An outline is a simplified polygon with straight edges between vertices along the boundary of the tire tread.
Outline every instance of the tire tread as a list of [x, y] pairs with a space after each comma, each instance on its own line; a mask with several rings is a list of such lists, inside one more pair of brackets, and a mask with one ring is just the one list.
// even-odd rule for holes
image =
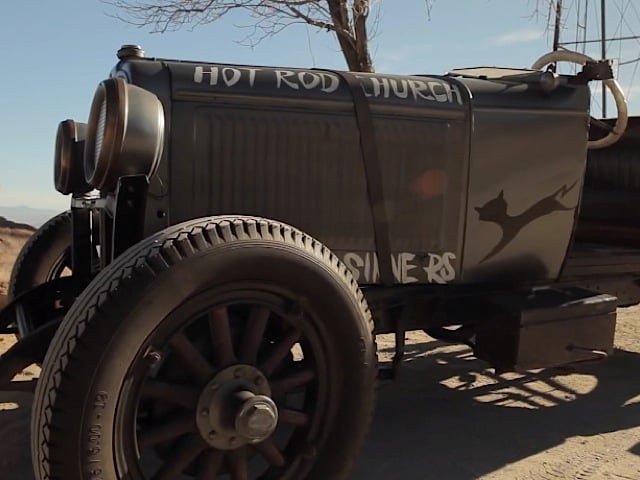
[[[67, 316], [79, 318], [78, 322], [63, 322], [52, 342], [47, 355], [35, 395], [32, 420], [32, 451], [35, 474], [39, 480], [64, 480], [51, 475], [49, 452], [57, 447], [52, 435], [56, 430], [52, 417], [58, 397], [64, 397], [66, 393], [62, 387], [62, 380], [68, 365], [74, 361], [74, 352], [82, 343], [78, 341], [91, 325], [91, 321], [100, 310], [102, 304], [126, 283], [140, 277], [155, 277], [183, 259], [197, 254], [214, 245], [242, 240], [275, 240], [302, 249], [328, 267], [344, 281], [359, 304], [372, 339], [373, 349], [372, 365], [377, 363], [373, 319], [365, 298], [349, 270], [328, 248], [310, 236], [295, 228], [273, 220], [246, 216], [223, 216], [189, 221], [168, 228], [144, 240], [127, 250], [91, 283], [71, 308]], [[374, 408], [370, 408], [367, 427], [371, 424]], [[371, 374], [375, 376], [375, 367]]]

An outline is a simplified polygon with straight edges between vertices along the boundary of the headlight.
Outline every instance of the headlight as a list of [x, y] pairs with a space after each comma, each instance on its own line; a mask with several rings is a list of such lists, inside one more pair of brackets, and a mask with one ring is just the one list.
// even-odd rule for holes
[[137, 86], [128, 84], [122, 78], [113, 78], [104, 81], [99, 85], [93, 100], [90, 113], [84, 159], [86, 181], [92, 186], [100, 190], [109, 191], [115, 190], [119, 177], [126, 175], [144, 174], [150, 177], [155, 172], [162, 152], [164, 136], [164, 114], [161, 102], [155, 95]]
[[85, 123], [78, 123], [73, 120], [65, 120], [59, 124], [56, 137], [54, 168], [54, 178], [55, 188], [60, 192], [66, 195], [70, 193], [79, 194], [85, 193], [92, 190], [92, 187], [86, 183], [85, 178], [83, 161], [84, 155], [84, 149], [87, 126]]

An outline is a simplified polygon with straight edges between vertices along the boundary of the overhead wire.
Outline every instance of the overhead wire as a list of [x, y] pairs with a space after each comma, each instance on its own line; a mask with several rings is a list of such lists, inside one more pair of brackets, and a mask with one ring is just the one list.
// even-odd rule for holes
[[[605, 55], [608, 59], [613, 53], [615, 79], [626, 84], [628, 78], [627, 98], [631, 95], [640, 85], [633, 85], [640, 74], [640, 49], [638, 55], [630, 55], [628, 49], [623, 47], [623, 41], [635, 40], [636, 44], [640, 47], [640, 2], [636, 0], [614, 0], [606, 3], [614, 7], [611, 11], [618, 14], [619, 18], [614, 20], [615, 14], [608, 18], [609, 33], [604, 40], [604, 47]], [[588, 38], [589, 32], [589, 24], [601, 25], [602, 15], [599, 2], [587, 0], [572, 0], [563, 7], [563, 20], [559, 26], [566, 32], [568, 26], [575, 23], [575, 32], [569, 36], [575, 38], [574, 42], [568, 43], [575, 45], [575, 50], [588, 55], [596, 43]], [[594, 85], [592, 100], [593, 106], [602, 110], [601, 98], [601, 85]], [[599, 59], [601, 52], [590, 55]], [[637, 19], [637, 29], [631, 26]], [[571, 66], [569, 70], [573, 69], [575, 74], [576, 66]], [[550, 10], [555, 2], [549, 2]], [[573, 23], [572, 15], [577, 15]], [[561, 41], [560, 48], [565, 49]], [[632, 69], [629, 65], [634, 65]]]

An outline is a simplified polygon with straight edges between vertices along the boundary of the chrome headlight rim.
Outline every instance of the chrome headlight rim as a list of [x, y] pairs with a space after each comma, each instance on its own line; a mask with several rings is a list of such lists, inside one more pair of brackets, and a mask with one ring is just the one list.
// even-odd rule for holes
[[[120, 78], [112, 78], [101, 82], [95, 92], [90, 111], [84, 160], [85, 179], [88, 184], [100, 190], [109, 189], [107, 186], [114, 183], [114, 179], [109, 177], [109, 172], [113, 171], [112, 165], [116, 159], [123, 141], [126, 124], [127, 95], [126, 82]], [[104, 111], [104, 120], [100, 123], [100, 116]]]
[[75, 121], [70, 118], [59, 123], [57, 130], [56, 136], [54, 160], [54, 183], [56, 190], [65, 195], [70, 194], [85, 194], [93, 189], [85, 180], [84, 165], [84, 149], [87, 130], [87, 124]]
[[134, 84], [128, 83], [119, 76], [102, 81], [96, 91], [91, 108], [84, 161], [86, 181], [95, 188], [105, 192], [114, 192], [117, 188], [119, 179], [124, 176], [139, 175], [152, 176], [156, 171], [163, 152], [165, 137], [165, 118], [162, 103], [154, 93]]

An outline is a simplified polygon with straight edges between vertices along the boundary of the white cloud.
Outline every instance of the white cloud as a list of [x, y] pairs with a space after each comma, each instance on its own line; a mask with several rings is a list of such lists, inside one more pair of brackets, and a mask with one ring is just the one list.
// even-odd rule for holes
[[520, 43], [530, 42], [541, 39], [545, 32], [539, 29], [527, 28], [528, 29], [523, 29], [505, 33], [494, 38], [491, 43], [497, 46], [505, 46]]

